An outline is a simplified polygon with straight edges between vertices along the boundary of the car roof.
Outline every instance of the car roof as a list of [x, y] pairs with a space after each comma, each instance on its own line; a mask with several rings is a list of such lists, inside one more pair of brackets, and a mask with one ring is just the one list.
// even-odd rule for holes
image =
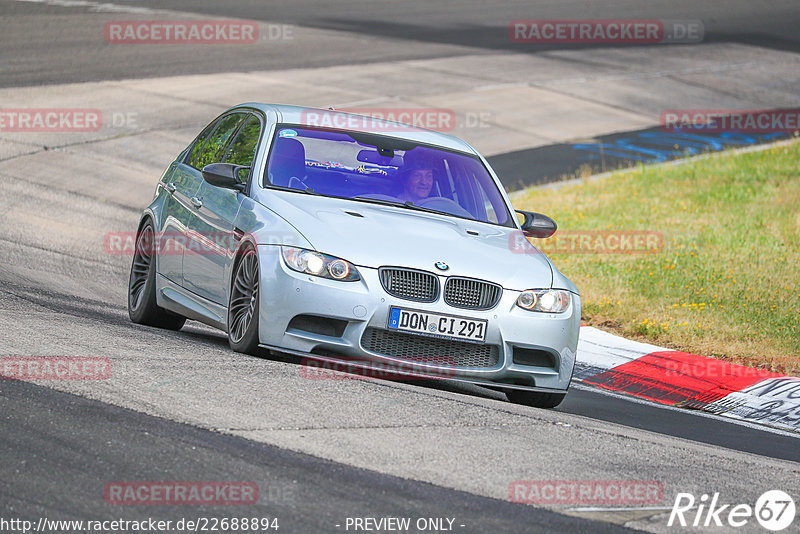
[[[277, 114], [279, 123], [313, 126], [330, 126], [331, 128], [370, 133], [401, 139], [405, 139], [478, 155], [477, 151], [466, 142], [457, 137], [436, 131], [371, 117], [363, 121], [364, 115], [355, 114], [317, 108], [290, 105], [259, 103], [247, 103], [236, 106], [232, 109], [244, 107], [258, 109], [266, 113], [271, 111]], [[346, 127], [336, 127], [340, 124], [346, 124]]]

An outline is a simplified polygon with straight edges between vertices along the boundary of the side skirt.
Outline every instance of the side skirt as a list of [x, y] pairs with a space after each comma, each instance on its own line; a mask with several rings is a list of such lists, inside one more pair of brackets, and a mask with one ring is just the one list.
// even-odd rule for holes
[[189, 291], [166, 278], [162, 275], [158, 274], [156, 278], [157, 292], [157, 304], [162, 308], [227, 332], [227, 308], [212, 302]]

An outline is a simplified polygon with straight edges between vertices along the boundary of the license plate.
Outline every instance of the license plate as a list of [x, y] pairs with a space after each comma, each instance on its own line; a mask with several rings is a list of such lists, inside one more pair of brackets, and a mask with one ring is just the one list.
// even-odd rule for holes
[[481, 319], [473, 319], [449, 315], [395, 307], [391, 307], [388, 324], [389, 329], [431, 336], [457, 339], [481, 343], [485, 341], [488, 321]]

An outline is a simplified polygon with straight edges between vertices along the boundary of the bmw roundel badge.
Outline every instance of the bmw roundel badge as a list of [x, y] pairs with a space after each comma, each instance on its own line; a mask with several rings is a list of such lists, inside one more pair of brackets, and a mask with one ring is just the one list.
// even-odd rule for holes
[[449, 269], [449, 267], [447, 263], [440, 261], [439, 261], [434, 264], [436, 268], [442, 271], [445, 271]]

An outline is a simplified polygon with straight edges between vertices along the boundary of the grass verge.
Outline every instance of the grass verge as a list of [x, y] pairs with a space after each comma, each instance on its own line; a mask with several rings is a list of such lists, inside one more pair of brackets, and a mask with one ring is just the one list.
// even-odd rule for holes
[[[551, 189], [530, 189], [514, 200], [515, 207], [546, 213], [560, 224], [554, 242], [533, 240], [581, 290], [583, 323], [671, 348], [794, 375], [800, 374], [800, 165], [800, 141], [759, 151], [735, 154], [721, 153], [677, 166], [642, 167], [603, 178]], [[618, 244], [625, 231], [641, 231], [638, 249], [629, 237], [627, 253], [609, 253], [609, 249]]]

